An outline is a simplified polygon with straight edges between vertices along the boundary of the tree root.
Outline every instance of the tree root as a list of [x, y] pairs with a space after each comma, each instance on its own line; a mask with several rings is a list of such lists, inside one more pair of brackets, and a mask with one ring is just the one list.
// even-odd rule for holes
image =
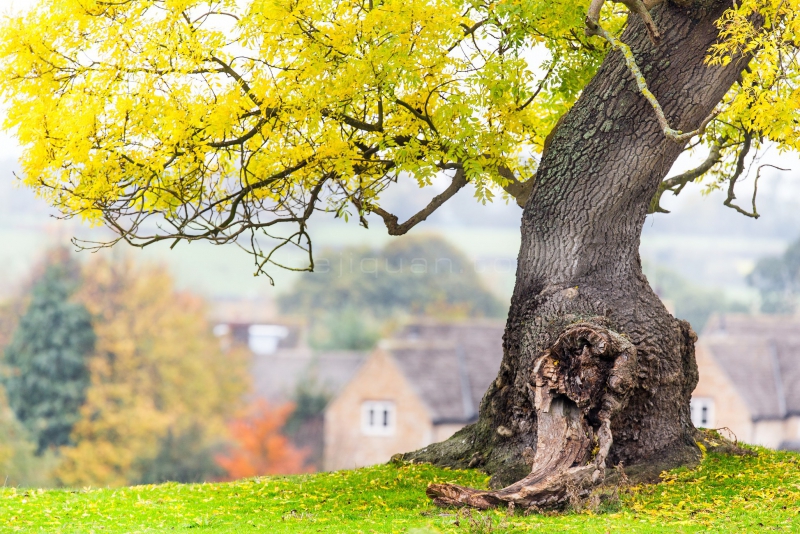
[[532, 380], [535, 385], [527, 384], [537, 416], [537, 447], [530, 474], [518, 482], [497, 491], [483, 491], [450, 484], [431, 484], [426, 492], [435, 504], [442, 506], [467, 506], [483, 509], [512, 504], [526, 508], [553, 508], [564, 504], [572, 498], [585, 496], [604, 479], [606, 459], [612, 444], [611, 417], [625, 407], [629, 395], [636, 383], [636, 349], [626, 337], [593, 323], [577, 323], [565, 329], [552, 347], [546, 350], [535, 362]]

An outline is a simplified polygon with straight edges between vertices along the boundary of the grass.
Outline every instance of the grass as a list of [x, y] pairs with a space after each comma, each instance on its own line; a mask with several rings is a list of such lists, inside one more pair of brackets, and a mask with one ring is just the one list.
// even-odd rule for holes
[[800, 454], [756, 449], [757, 456], [741, 457], [709, 453], [695, 470], [682, 469], [661, 475], [665, 481], [657, 485], [622, 488], [618, 501], [607, 502], [594, 509], [554, 514], [509, 514], [505, 509], [481, 513], [439, 509], [430, 505], [423, 491], [428, 483], [450, 481], [466, 485], [486, 487], [487, 477], [478, 471], [449, 471], [426, 465], [382, 465], [358, 470], [285, 477], [262, 477], [234, 482], [184, 485], [173, 483], [116, 489], [30, 490], [7, 488], [0, 490], [0, 531], [5, 532], [158, 532], [200, 529], [204, 532], [337, 533], [466, 533], [470, 534], [520, 532], [552, 533], [663, 532], [800, 532]]

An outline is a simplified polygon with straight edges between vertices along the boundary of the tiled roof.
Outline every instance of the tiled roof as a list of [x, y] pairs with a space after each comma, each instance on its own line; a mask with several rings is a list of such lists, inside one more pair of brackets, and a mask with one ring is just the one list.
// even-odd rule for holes
[[778, 448], [780, 450], [787, 450], [800, 452], [800, 440], [794, 440], [790, 441], [785, 441], [780, 444]]
[[800, 415], [800, 318], [775, 316], [718, 315], [711, 318], [699, 339], [728, 376], [736, 389], [750, 409], [753, 419], [782, 419], [788, 416]]
[[291, 398], [298, 384], [303, 380], [308, 380], [334, 396], [343, 386], [349, 382], [366, 358], [368, 353], [355, 351], [312, 351], [308, 349], [280, 350], [273, 354], [263, 355], [254, 354], [251, 366], [253, 395], [275, 401], [285, 401]]
[[482, 397], [497, 374], [502, 358], [502, 338], [504, 326], [500, 321], [478, 321], [448, 322], [425, 321], [408, 324], [394, 338], [381, 342], [381, 348], [392, 356], [411, 385], [428, 407], [435, 423], [459, 423], [475, 421]]

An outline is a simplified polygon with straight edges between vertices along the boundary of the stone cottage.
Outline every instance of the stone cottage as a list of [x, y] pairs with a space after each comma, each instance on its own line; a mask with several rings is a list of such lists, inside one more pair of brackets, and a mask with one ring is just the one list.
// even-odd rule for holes
[[393, 454], [417, 449], [449, 437], [464, 426], [477, 420], [478, 409], [483, 395], [496, 375], [502, 358], [503, 323], [491, 321], [447, 322], [421, 321], [407, 325], [392, 339], [383, 340], [326, 409], [325, 424], [324, 466], [326, 470], [346, 469], [386, 462]]
[[[306, 325], [303, 321], [279, 316], [270, 301], [244, 300], [232, 300], [216, 302], [213, 310], [214, 332], [224, 348], [248, 349], [250, 358], [251, 397], [264, 399], [277, 406], [289, 401], [294, 401], [301, 388], [307, 393], [327, 397], [335, 394], [348, 383], [369, 354], [359, 351], [328, 351], [312, 350], [306, 342]], [[290, 437], [295, 445], [308, 450], [307, 465], [317, 470], [322, 468], [323, 447], [324, 441], [323, 418], [320, 414], [308, 416], [292, 433]]]
[[775, 448], [800, 450], [800, 318], [775, 316], [718, 315], [711, 318], [700, 336], [696, 352], [700, 378], [692, 397], [692, 418], [695, 426], [711, 428], [728, 427], [740, 441]]

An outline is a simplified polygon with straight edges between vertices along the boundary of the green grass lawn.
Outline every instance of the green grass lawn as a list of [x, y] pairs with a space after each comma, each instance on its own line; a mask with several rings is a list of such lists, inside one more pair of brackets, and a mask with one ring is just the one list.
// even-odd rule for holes
[[31, 490], [8, 488], [0, 490], [0, 528], [4, 532], [156, 532], [198, 529], [209, 532], [410, 533], [567, 532], [596, 533], [617, 532], [800, 532], [800, 454], [755, 449], [758, 455], [743, 457], [709, 454], [698, 468], [664, 473], [662, 484], [621, 489], [619, 501], [608, 503], [597, 509], [555, 514], [509, 515], [506, 510], [467, 513], [430, 506], [424, 492], [427, 483], [450, 481], [484, 488], [488, 477], [477, 471], [449, 471], [426, 465], [384, 465], [351, 471], [284, 477], [262, 477], [235, 482], [185, 485], [173, 483], [117, 489]]

